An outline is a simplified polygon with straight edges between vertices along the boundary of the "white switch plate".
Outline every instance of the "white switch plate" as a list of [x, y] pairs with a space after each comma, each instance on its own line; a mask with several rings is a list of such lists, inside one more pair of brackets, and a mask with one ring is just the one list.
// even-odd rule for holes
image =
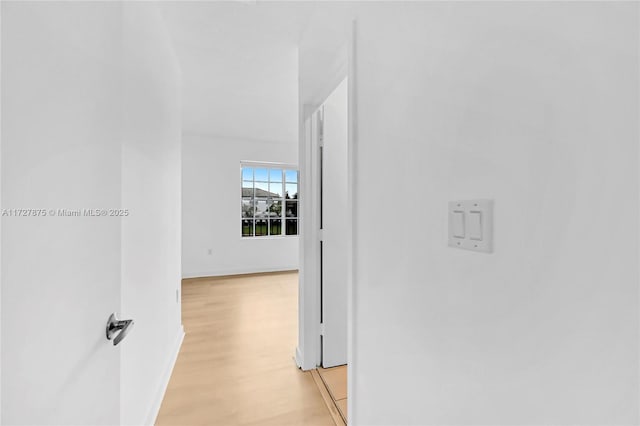
[[[485, 199], [478, 199], [476, 200], [469, 200], [451, 201], [448, 205], [448, 244], [452, 247], [482, 252], [492, 252], [493, 246], [492, 242], [493, 238], [493, 200]], [[460, 229], [460, 224], [461, 216], [464, 220], [461, 233]]]

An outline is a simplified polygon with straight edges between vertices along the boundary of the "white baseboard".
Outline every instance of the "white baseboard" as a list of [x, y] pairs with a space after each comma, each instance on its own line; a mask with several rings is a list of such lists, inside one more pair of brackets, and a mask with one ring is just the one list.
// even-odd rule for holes
[[287, 271], [298, 270], [298, 265], [289, 265], [287, 266], [268, 268], [254, 268], [232, 269], [211, 271], [187, 272], [183, 272], [182, 277], [183, 279], [208, 277], [226, 276], [259, 273], [280, 272]]
[[181, 325], [172, 350], [172, 354], [163, 374], [160, 384], [153, 401], [152, 405], [144, 423], [151, 426], [155, 424], [164, 396], [170, 380], [173, 369], [177, 360], [180, 349], [185, 335], [183, 326]]

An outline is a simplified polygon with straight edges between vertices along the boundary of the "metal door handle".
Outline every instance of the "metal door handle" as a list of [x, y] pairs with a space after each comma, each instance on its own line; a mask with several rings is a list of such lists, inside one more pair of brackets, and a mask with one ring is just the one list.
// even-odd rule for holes
[[119, 332], [113, 341], [114, 346], [119, 344], [126, 336], [134, 324], [134, 322], [132, 319], [126, 320], [117, 320], [115, 313], [112, 313], [109, 318], [107, 323], [106, 330], [106, 336], [108, 340], [112, 339], [119, 329]]

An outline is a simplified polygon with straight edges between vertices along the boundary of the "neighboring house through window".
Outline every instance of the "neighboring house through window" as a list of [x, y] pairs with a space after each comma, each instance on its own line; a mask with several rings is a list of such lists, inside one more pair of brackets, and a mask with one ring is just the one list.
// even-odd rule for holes
[[298, 171], [293, 167], [281, 164], [241, 162], [241, 229], [242, 237], [282, 236], [298, 235]]

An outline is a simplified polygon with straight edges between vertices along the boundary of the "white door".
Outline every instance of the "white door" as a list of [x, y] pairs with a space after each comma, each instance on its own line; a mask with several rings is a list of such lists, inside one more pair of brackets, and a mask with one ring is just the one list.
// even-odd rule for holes
[[347, 80], [345, 79], [326, 100], [321, 109], [322, 116], [321, 121], [322, 126], [320, 147], [321, 175], [321, 226], [322, 230], [321, 257], [322, 322], [324, 331], [322, 337], [322, 367], [329, 367], [346, 364], [347, 360], [347, 321], [348, 229], [347, 193], [348, 187], [348, 142], [347, 111], [348, 101]]
[[120, 67], [121, 9], [117, 3], [53, 2], [2, 2], [2, 9], [2, 261], [2, 424], [118, 424], [120, 420], [120, 347], [105, 338], [105, 325], [110, 314], [120, 309], [120, 217], [89, 216], [83, 209], [114, 209], [120, 207], [120, 123], [122, 111], [119, 71]]

